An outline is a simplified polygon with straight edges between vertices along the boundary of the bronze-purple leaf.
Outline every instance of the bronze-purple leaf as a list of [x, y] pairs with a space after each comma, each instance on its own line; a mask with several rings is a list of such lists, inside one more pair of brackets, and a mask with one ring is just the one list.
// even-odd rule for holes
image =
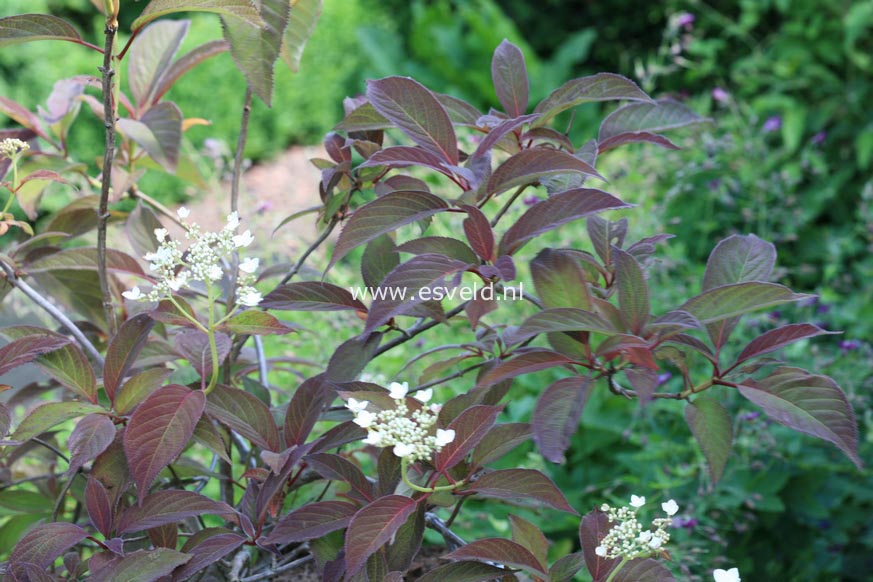
[[587, 569], [593, 578], [595, 582], [603, 582], [615, 565], [619, 562], [618, 558], [609, 559], [597, 555], [595, 549], [610, 530], [611, 526], [606, 514], [598, 510], [593, 510], [583, 517], [580, 524], [579, 535]]
[[539, 527], [528, 521], [518, 516], [510, 514], [509, 518], [511, 526], [512, 540], [530, 551], [537, 559], [540, 564], [544, 565], [548, 564], [548, 551], [549, 543], [545, 536]]
[[74, 473], [84, 464], [94, 459], [107, 448], [114, 441], [116, 434], [115, 423], [105, 414], [95, 413], [84, 417], [77, 425], [71, 434], [68, 443], [68, 447], [71, 453], [69, 466], [67, 472], [68, 476]]
[[746, 398], [761, 407], [768, 416], [777, 422], [801, 432], [833, 443], [860, 468], [863, 464], [857, 452], [858, 442], [857, 424], [854, 412], [845, 394], [831, 377], [811, 374], [799, 368], [781, 367], [760, 380], [747, 379], [739, 387], [740, 393]]
[[450, 258], [469, 264], [474, 264], [478, 262], [477, 254], [465, 243], [460, 240], [454, 238], [438, 236], [430, 236], [408, 241], [396, 247], [396, 251], [400, 253], [407, 253], [415, 255], [430, 254], [444, 255]]
[[486, 261], [494, 261], [496, 257], [494, 253], [495, 242], [493, 230], [484, 214], [479, 209], [474, 206], [468, 205], [464, 205], [460, 208], [465, 211], [468, 216], [463, 222], [463, 228], [470, 245], [479, 257]]
[[661, 135], [650, 132], [639, 131], [621, 133], [607, 138], [603, 141], [598, 143], [598, 153], [600, 154], [623, 145], [631, 143], [652, 143], [668, 149], [681, 149], [669, 139]]
[[447, 169], [448, 165], [444, 159], [424, 148], [416, 146], [391, 146], [378, 151], [369, 157], [359, 168], [378, 166], [385, 166], [389, 168], [396, 168], [412, 166], [423, 166], [449, 176], [453, 174]]
[[106, 490], [100, 481], [89, 475], [85, 490], [85, 506], [92, 524], [104, 537], [109, 538], [111, 532], [113, 528], [114, 514], [112, 503]]
[[219, 385], [208, 396], [206, 406], [207, 413], [213, 418], [254, 443], [261, 448], [275, 452], [279, 451], [280, 447], [279, 431], [268, 407], [259, 399], [253, 395], [238, 389], [231, 387]]
[[545, 504], [559, 510], [577, 514], [576, 510], [571, 507], [566, 498], [549, 477], [539, 471], [530, 469], [506, 469], [487, 473], [476, 480], [468, 489], [484, 497], [511, 500], [533, 501]]
[[620, 75], [608, 73], [601, 73], [571, 80], [552, 92], [549, 96], [537, 105], [534, 111], [543, 115], [536, 125], [544, 125], [553, 117], [566, 110], [587, 102], [618, 100], [628, 100], [652, 103], [652, 99], [645, 93], [632, 81]]
[[418, 578], [418, 582], [444, 582], [450, 580], [454, 582], [487, 582], [499, 579], [506, 574], [506, 570], [493, 565], [474, 561], [462, 561], [453, 562], [439, 566]]
[[340, 501], [322, 501], [308, 504], [283, 517], [265, 540], [268, 543], [285, 544], [306, 541], [324, 536], [331, 532], [347, 527], [352, 517], [359, 509], [351, 503]]
[[654, 102], [641, 102], [628, 104], [614, 111], [603, 120], [600, 126], [598, 142], [603, 142], [627, 132], [657, 132], [681, 127], [706, 121], [685, 105], [672, 99], [667, 99]]
[[74, 546], [86, 538], [88, 534], [84, 529], [74, 524], [63, 522], [56, 522], [38, 525], [23, 536], [14, 547], [9, 559], [13, 572], [17, 563], [29, 563], [41, 568], [46, 569], [60, 556], [68, 549]]
[[193, 557], [180, 568], [173, 572], [173, 581], [180, 581], [189, 580], [194, 573], [216, 562], [241, 546], [248, 539], [238, 534], [229, 532], [227, 533], [219, 533], [207, 537], [194, 546], [182, 548]]
[[389, 77], [384, 79], [368, 81], [367, 96], [370, 102], [379, 113], [391, 121], [418, 145], [430, 151], [452, 165], [457, 165], [459, 160], [457, 141], [452, 123], [444, 107], [430, 91], [414, 80], [402, 77]]
[[530, 115], [524, 115], [505, 120], [490, 129], [487, 135], [482, 139], [474, 152], [470, 157], [475, 160], [485, 156], [505, 137], [510, 133], [519, 129], [524, 125], [534, 122], [539, 117], [538, 113]]
[[131, 580], [137, 582], [154, 582], [172, 573], [175, 569], [191, 560], [193, 556], [178, 551], [166, 548], [157, 548], [153, 550], [138, 550], [123, 556], [114, 557], [102, 564], [100, 568], [91, 572], [90, 580], [94, 582], [116, 582], [120, 580]]
[[617, 247], [613, 247], [612, 252], [615, 263], [615, 281], [618, 289], [619, 303], [623, 318], [631, 332], [636, 335], [640, 334], [648, 321], [650, 313], [649, 291], [642, 268], [633, 256]]
[[408, 191], [400, 191], [387, 194], [357, 209], [344, 227], [337, 241], [328, 269], [355, 248], [364, 244], [383, 234], [393, 231], [400, 227], [423, 219], [448, 209], [448, 204], [440, 198], [428, 192]]
[[70, 343], [69, 339], [52, 335], [43, 335], [39, 336], [30, 336], [15, 340], [0, 348], [0, 376], [11, 370], [34, 360], [40, 355], [60, 348]]
[[478, 385], [485, 386], [497, 383], [501, 381], [525, 374], [574, 363], [572, 358], [554, 351], [545, 349], [531, 349], [508, 360], [502, 361], [486, 372], [478, 381]]
[[237, 334], [260, 335], [284, 335], [295, 331], [296, 326], [291, 326], [278, 320], [275, 316], [260, 310], [249, 309], [241, 312], [233, 316], [222, 325], [230, 331]]
[[232, 345], [231, 338], [226, 334], [219, 332], [215, 332], [214, 339], [216, 346], [218, 362], [214, 362], [212, 354], [209, 335], [198, 329], [191, 329], [183, 331], [174, 337], [174, 344], [179, 354], [188, 361], [201, 377], [201, 383], [204, 388], [212, 375], [215, 366], [220, 366], [230, 353]]
[[505, 333], [504, 342], [510, 346], [519, 344], [539, 334], [545, 333], [578, 331], [595, 332], [607, 335], [619, 333], [612, 324], [596, 313], [571, 307], [560, 307], [551, 309], [545, 309], [528, 318], [516, 329]]
[[674, 582], [675, 578], [669, 570], [656, 560], [651, 558], [644, 559], [634, 559], [629, 561], [618, 571], [613, 579], [613, 582]]
[[120, 516], [116, 529], [119, 534], [141, 531], [171, 523], [176, 523], [185, 518], [198, 516], [204, 514], [220, 515], [233, 519], [236, 514], [235, 510], [225, 503], [216, 501], [192, 491], [176, 490], [155, 492], [145, 497], [139, 505], [127, 508]]
[[332, 480], [343, 481], [349, 484], [353, 491], [357, 493], [363, 500], [370, 501], [374, 498], [373, 486], [361, 470], [354, 464], [339, 455], [324, 453], [318, 453], [306, 456], [306, 462], [318, 473], [327, 479]]
[[367, 308], [362, 302], [352, 296], [348, 290], [328, 283], [313, 281], [308, 281], [288, 284], [278, 287], [264, 297], [259, 306], [271, 309], [294, 311], [324, 311], [353, 310], [366, 312]]
[[454, 440], [442, 448], [435, 458], [435, 465], [439, 471], [445, 471], [452, 468], [463, 460], [469, 452], [483, 440], [495, 422], [503, 407], [497, 406], [476, 405], [467, 408], [462, 412], [449, 424], [447, 428], [456, 432]]
[[173, 384], [161, 388], [150, 395], [133, 413], [124, 433], [123, 444], [133, 478], [137, 485], [139, 502], [142, 503], [154, 478], [181, 453], [192, 436], [194, 429], [204, 410], [206, 400], [203, 392], [191, 390], [184, 386]]
[[717, 400], [709, 396], [701, 395], [686, 405], [684, 413], [686, 421], [692, 433], [700, 446], [706, 460], [713, 483], [718, 482], [722, 476], [732, 448], [733, 430], [730, 416], [726, 408]]
[[829, 332], [813, 324], [804, 323], [800, 324], [789, 324], [766, 332], [749, 343], [738, 356], [735, 366], [747, 360], [779, 349], [794, 342], [824, 334], [830, 334], [836, 332]]
[[449, 553], [444, 558], [455, 560], [476, 560], [488, 563], [497, 563], [512, 567], [520, 568], [538, 577], [547, 577], [547, 566], [539, 561], [531, 552], [516, 542], [500, 538], [485, 538], [487, 539], [476, 540]]
[[524, 56], [521, 50], [514, 44], [504, 39], [494, 51], [491, 66], [492, 79], [497, 96], [507, 114], [512, 117], [522, 116], [527, 109], [529, 96], [529, 83]]
[[106, 356], [106, 362], [104, 366], [104, 387], [110, 400], [114, 399], [115, 392], [139, 355], [154, 324], [154, 320], [148, 314], [140, 314], [129, 319], [123, 323], [115, 337], [110, 342]]
[[763, 309], [790, 302], [796, 302], [811, 297], [810, 295], [794, 293], [786, 287], [778, 284], [759, 282], [745, 282], [715, 287], [696, 296], [687, 301], [680, 309], [689, 312], [702, 323], [707, 324], [729, 319], [749, 312]]
[[297, 389], [291, 399], [287, 408], [284, 424], [284, 430], [285, 442], [287, 446], [303, 444], [305, 442], [326, 405], [335, 397], [335, 390], [327, 383], [322, 375], [318, 375], [303, 382]]
[[354, 576], [365, 564], [368, 558], [392, 539], [394, 535], [413, 513], [417, 505], [416, 501], [410, 498], [397, 495], [390, 495], [377, 499], [356, 513], [352, 518], [346, 533], [345, 542], [347, 576]]
[[475, 447], [471, 460], [473, 466], [480, 467], [499, 459], [519, 445], [530, 440], [532, 432], [531, 426], [527, 423], [504, 423], [493, 426], [479, 444]]
[[606, 181], [592, 166], [568, 153], [550, 148], [534, 148], [523, 150], [509, 158], [494, 171], [486, 186], [486, 194], [495, 195], [517, 186], [537, 183], [542, 178], [565, 174], [580, 174], [594, 176]]
[[590, 378], [574, 376], [557, 380], [546, 389], [537, 401], [532, 417], [532, 425], [534, 440], [544, 457], [553, 463], [563, 463], [565, 459], [565, 452], [569, 445], [571, 436], [576, 432], [583, 409], [591, 393], [592, 383]]
[[530, 239], [577, 219], [608, 210], [626, 208], [632, 206], [611, 195], [598, 189], [578, 188], [556, 194], [534, 205], [505, 233], [500, 243], [500, 254], [512, 254]]

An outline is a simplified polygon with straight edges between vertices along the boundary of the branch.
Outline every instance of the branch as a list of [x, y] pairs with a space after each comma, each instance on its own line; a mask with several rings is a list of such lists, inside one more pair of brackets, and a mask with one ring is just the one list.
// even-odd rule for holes
[[263, 346], [263, 342], [260, 336], [254, 336], [254, 342], [257, 360], [258, 364], [259, 380], [264, 387], [268, 389], [270, 388], [268, 380], [268, 370], [267, 363]]
[[[372, 358], [373, 359], [398, 346], [411, 340], [418, 335], [438, 325], [443, 322], [433, 320], [418, 324], [406, 330], [401, 330], [402, 335], [387, 343], [377, 349]], [[462, 312], [469, 302], [464, 302], [451, 310], [445, 314], [446, 321]]]
[[441, 534], [446, 542], [449, 549], [453, 550], [466, 545], [466, 542], [449, 528], [444, 521], [435, 514], [431, 512], [427, 512], [425, 515], [426, 525]]
[[243, 163], [244, 159], [244, 151], [247, 139], [248, 128], [252, 104], [253, 94], [251, 89], [247, 87], [245, 95], [240, 130], [235, 157], [231, 188], [231, 212], [238, 211], [238, 202]]
[[240, 579], [240, 582], [254, 582], [271, 579], [277, 574], [294, 569], [305, 564], [313, 559], [312, 555], [308, 555], [275, 568], [270, 568], [258, 574]]
[[114, 308], [108, 278], [106, 251], [107, 222], [109, 217], [108, 206], [111, 184], [112, 167], [115, 154], [116, 138], [115, 134], [116, 114], [115, 103], [113, 98], [114, 90], [113, 78], [115, 73], [112, 68], [113, 48], [117, 30], [117, 24], [112, 20], [107, 20], [105, 31], [105, 43], [103, 67], [101, 69], [104, 112], [105, 136], [105, 147], [103, 164], [101, 193], [98, 216], [98, 236], [97, 245], [98, 275], [99, 279], [104, 311], [110, 336], [114, 336], [117, 330], [116, 312]]
[[278, 285], [284, 285], [299, 272], [305, 262], [308, 258], [330, 235], [338, 223], [338, 221], [333, 217], [323, 232], [319, 236], [307, 249], [301, 256], [296, 263], [283, 278]]
[[469, 372], [480, 368], [492, 360], [487, 360], [472, 365], [450, 375], [435, 379], [426, 383], [409, 390], [410, 394], [417, 391], [426, 389], [461, 377], [465, 375]]
[[492, 228], [495, 227], [500, 220], [506, 213], [513, 204], [522, 193], [529, 185], [527, 184], [519, 187], [512, 195], [492, 220], [490, 224]]
[[16, 276], [14, 270], [4, 262], [0, 261], [0, 267], [5, 272], [7, 282], [20, 290], [30, 299], [39, 306], [71, 333], [81, 346], [91, 357], [96, 364], [102, 369], [105, 359], [84, 334], [67, 316], [27, 283]]

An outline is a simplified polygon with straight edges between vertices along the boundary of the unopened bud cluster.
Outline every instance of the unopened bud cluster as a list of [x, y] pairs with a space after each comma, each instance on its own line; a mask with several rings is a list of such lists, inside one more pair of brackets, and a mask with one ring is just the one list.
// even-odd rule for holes
[[[154, 287], [145, 294], [137, 286], [122, 294], [128, 299], [142, 301], [159, 301], [186, 287], [193, 281], [200, 281], [208, 285], [221, 280], [224, 275], [222, 261], [228, 260], [234, 252], [251, 244], [254, 239], [249, 229], [241, 234], [236, 234], [240, 222], [238, 213], [234, 212], [228, 215], [226, 225], [219, 232], [204, 232], [197, 223], [187, 221], [189, 210], [183, 207], [176, 212], [185, 230], [185, 238], [190, 241], [186, 251], [182, 250], [180, 241], [170, 239], [166, 228], [155, 229], [154, 233], [159, 245], [156, 251], [145, 255], [156, 280]], [[256, 306], [261, 302], [261, 294], [252, 286], [259, 263], [258, 258], [245, 258], [239, 264], [236, 295], [238, 303], [247, 306]]]
[[[355, 415], [354, 422], [367, 430], [368, 434], [364, 443], [384, 448], [393, 447], [394, 454], [411, 462], [428, 459], [455, 439], [455, 430], [433, 429], [437, 420], [438, 407], [434, 405], [410, 412], [406, 399], [409, 385], [394, 382], [389, 386], [390, 396], [394, 401], [396, 407], [375, 413], [366, 410], [371, 403], [350, 398], [346, 405]], [[432, 398], [432, 390], [428, 389], [419, 392], [413, 396], [422, 403], [426, 403]]]
[[671, 517], [678, 512], [678, 504], [672, 499], [660, 505], [668, 517], [654, 519], [650, 527], [644, 528], [637, 518], [636, 511], [645, 504], [645, 497], [633, 495], [629, 506], [617, 508], [604, 504], [600, 508], [607, 516], [610, 522], [615, 524], [595, 549], [596, 555], [606, 558], [626, 558], [631, 559], [649, 556], [666, 544], [670, 540], [670, 535], [667, 530], [672, 521]]
[[0, 141], [0, 158], [12, 159], [20, 153], [30, 149], [30, 147], [28, 143], [18, 139], [12, 138], [8, 138]]

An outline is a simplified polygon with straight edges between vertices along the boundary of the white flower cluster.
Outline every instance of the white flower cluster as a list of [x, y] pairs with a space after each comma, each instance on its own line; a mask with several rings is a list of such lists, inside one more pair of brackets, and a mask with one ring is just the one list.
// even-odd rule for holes
[[[155, 229], [154, 233], [159, 243], [158, 249], [152, 253], [147, 253], [144, 257], [150, 264], [150, 270], [155, 274], [156, 284], [149, 292], [143, 293], [138, 286], [124, 292], [123, 296], [129, 300], [142, 301], [156, 301], [168, 297], [189, 285], [191, 281], [200, 281], [208, 285], [221, 280], [224, 274], [221, 261], [228, 259], [236, 249], [247, 247], [255, 240], [249, 230], [241, 234], [236, 234], [240, 221], [238, 213], [234, 212], [228, 215], [226, 224], [220, 232], [204, 232], [198, 224], [186, 221], [191, 212], [183, 206], [176, 213], [186, 230], [185, 237], [191, 242], [184, 253], [179, 241], [169, 239], [167, 229]], [[259, 259], [250, 257], [242, 260], [239, 265], [236, 294], [238, 303], [247, 306], [257, 306], [261, 300], [261, 294], [252, 286], [259, 263]]]
[[609, 521], [615, 524], [595, 549], [595, 553], [600, 557], [609, 558], [625, 557], [629, 559], [649, 556], [669, 541], [670, 535], [667, 531], [667, 527], [672, 523], [672, 518], [678, 511], [679, 507], [675, 500], [670, 500], [661, 504], [661, 508], [666, 514], [667, 518], [657, 518], [652, 521], [654, 531], [650, 528], [644, 529], [637, 519], [635, 511], [646, 504], [645, 497], [632, 495], [629, 507], [614, 508], [604, 503], [600, 509], [607, 514]]
[[[355, 415], [354, 423], [369, 431], [364, 443], [383, 448], [392, 447], [395, 455], [413, 462], [419, 460], [429, 459], [455, 438], [455, 430], [433, 429], [437, 419], [438, 406], [424, 407], [410, 413], [406, 400], [409, 384], [392, 382], [389, 387], [389, 394], [395, 403], [395, 408], [374, 413], [366, 409], [371, 403], [350, 398], [346, 405]], [[413, 396], [422, 403], [427, 403], [432, 397], [432, 390], [421, 390]]]
[[0, 141], [0, 158], [4, 158], [11, 159], [19, 153], [31, 149], [28, 143], [18, 139], [12, 138], [8, 138]]

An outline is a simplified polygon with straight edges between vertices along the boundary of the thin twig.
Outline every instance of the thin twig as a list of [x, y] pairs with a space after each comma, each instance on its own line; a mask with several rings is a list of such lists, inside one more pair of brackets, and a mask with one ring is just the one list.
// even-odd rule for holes
[[255, 350], [258, 364], [259, 378], [261, 385], [268, 389], [270, 388], [268, 378], [268, 369], [262, 339], [260, 336], [254, 336]]
[[[418, 324], [406, 330], [402, 330], [402, 335], [390, 341], [379, 348], [374, 352], [373, 359], [396, 347], [413, 339], [418, 335], [438, 325], [443, 322], [431, 319], [431, 320]], [[445, 314], [446, 321], [462, 312], [469, 302], [464, 302], [451, 310]]]
[[91, 357], [96, 364], [102, 369], [105, 359], [84, 334], [67, 316], [27, 283], [16, 276], [14, 270], [4, 262], [0, 261], [0, 267], [5, 273], [7, 282], [17, 288], [69, 331], [82, 347]]
[[104, 62], [101, 69], [104, 113], [105, 137], [105, 147], [102, 174], [102, 185], [98, 216], [98, 233], [97, 248], [98, 274], [104, 311], [110, 336], [114, 336], [117, 330], [116, 312], [113, 304], [108, 276], [106, 250], [107, 222], [109, 217], [108, 206], [111, 184], [112, 167], [115, 155], [116, 135], [115, 137], [116, 112], [114, 98], [114, 71], [112, 67], [113, 50], [118, 24], [113, 20], [106, 21], [105, 34]]
[[492, 220], [490, 224], [492, 228], [495, 227], [500, 220], [506, 213], [513, 204], [521, 194], [529, 185], [522, 185], [517, 189], [498, 212]]
[[411, 393], [429, 388], [461, 377], [472, 371], [480, 368], [492, 360], [485, 360], [487, 361], [480, 362], [467, 367], [455, 373], [425, 383], [414, 388], [409, 391]]
[[426, 525], [441, 534], [450, 550], [466, 545], [466, 543], [460, 536], [455, 533], [446, 525], [444, 521], [435, 514], [431, 512], [427, 512], [425, 515]]
[[180, 227], [184, 228], [184, 224], [179, 219], [176, 213], [173, 212], [161, 203], [138, 189], [136, 185], [133, 185], [128, 191], [128, 195], [133, 198], [141, 200], [147, 203]]
[[251, 111], [253, 96], [251, 89], [247, 87], [245, 95], [240, 130], [235, 157], [234, 164], [231, 188], [231, 202], [230, 207], [232, 212], [238, 211], [238, 203], [244, 156], [244, 151], [247, 139], [248, 128]]
[[42, 446], [51, 451], [59, 457], [69, 464], [69, 458], [63, 453], [58, 449], [49, 443], [41, 439], [37, 438], [32, 438], [31, 441]]
[[334, 217], [328, 224], [324, 231], [319, 236], [307, 249], [301, 256], [296, 263], [283, 278], [278, 285], [284, 285], [299, 272], [305, 262], [309, 257], [330, 235], [338, 223], [338, 222]]
[[274, 569], [272, 568], [258, 574], [240, 579], [240, 582], [257, 582], [261, 580], [266, 580], [271, 578], [278, 574], [294, 569], [305, 564], [313, 559], [312, 555], [308, 555], [301, 558]]
[[78, 469], [70, 478], [65, 485], [59, 495], [55, 503], [52, 514], [51, 521], [56, 523], [60, 510], [63, 505], [66, 496], [70, 489], [75, 478], [79, 475]]

